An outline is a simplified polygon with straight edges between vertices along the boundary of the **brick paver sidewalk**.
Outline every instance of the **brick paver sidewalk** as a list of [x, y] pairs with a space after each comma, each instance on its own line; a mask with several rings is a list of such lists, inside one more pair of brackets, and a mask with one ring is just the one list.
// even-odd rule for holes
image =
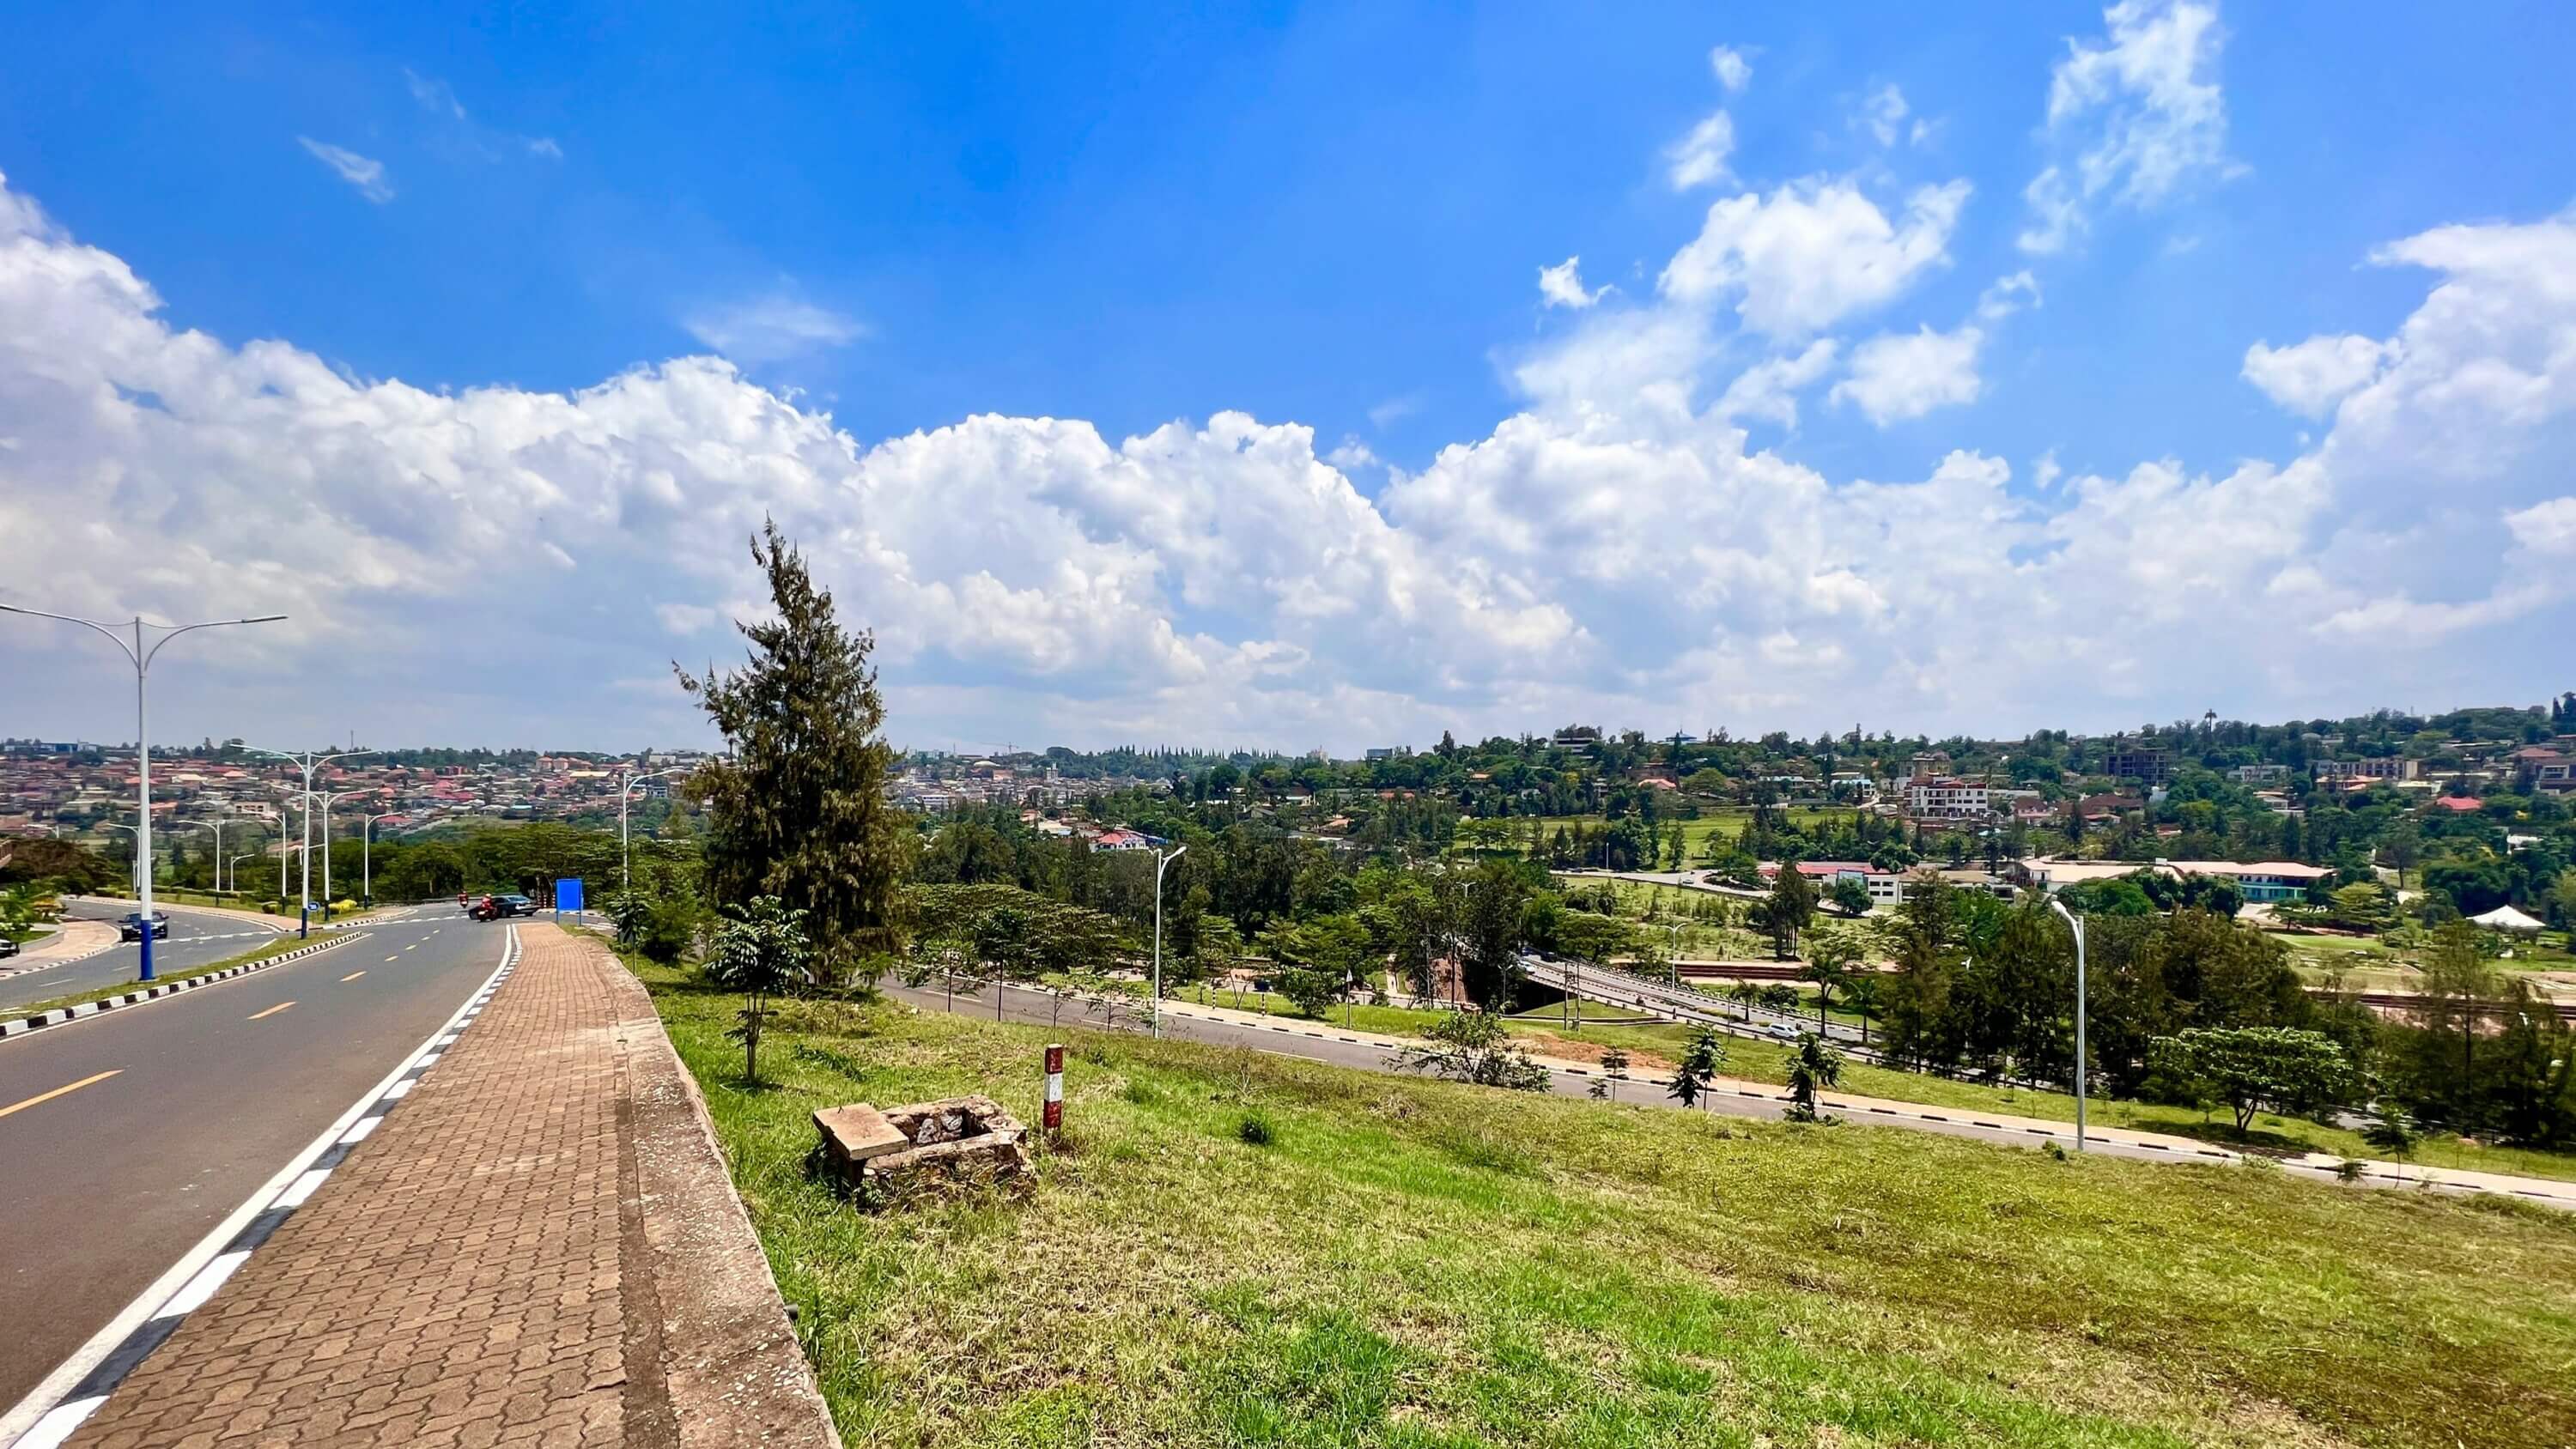
[[658, 1325], [640, 1231], [627, 1043], [615, 964], [551, 926], [526, 927], [517, 971], [413, 1094], [232, 1279], [119, 1387], [70, 1442], [82, 1446], [615, 1444], [676, 1442], [655, 1342]]

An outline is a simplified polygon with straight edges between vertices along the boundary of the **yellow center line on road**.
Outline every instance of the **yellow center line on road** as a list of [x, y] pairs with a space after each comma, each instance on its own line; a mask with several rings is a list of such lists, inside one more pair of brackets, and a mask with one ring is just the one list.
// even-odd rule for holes
[[41, 1104], [120, 1074], [123, 1068], [104, 1071], [55, 1089], [28, 1098], [6, 1107], [0, 1107], [0, 1119], [18, 1112]]
[[297, 1002], [290, 1000], [264, 1010], [245, 1019], [252, 1021], [259, 1020], [291, 1008]]
[[364, 969], [351, 973], [339, 979], [343, 983], [357, 979], [367, 974]]
[[413, 945], [407, 946], [403, 949], [406, 951], [418, 949], [419, 943], [414, 943]]
[[388, 962], [391, 962], [397, 959], [397, 954], [389, 954], [384, 960]]

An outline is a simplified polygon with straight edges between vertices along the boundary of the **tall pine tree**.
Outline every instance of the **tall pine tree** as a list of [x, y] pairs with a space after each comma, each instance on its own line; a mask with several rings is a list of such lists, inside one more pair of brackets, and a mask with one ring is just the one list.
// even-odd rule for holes
[[751, 541], [752, 559], [767, 576], [776, 618], [737, 625], [751, 646], [741, 670], [693, 676], [674, 665], [683, 688], [696, 697], [727, 741], [732, 757], [697, 773], [689, 789], [706, 806], [705, 867], [710, 895], [718, 905], [740, 906], [767, 894], [803, 912], [815, 977], [830, 984], [851, 980], [869, 962], [900, 950], [905, 936], [901, 889], [911, 838], [884, 791], [895, 754], [880, 736], [885, 714], [869, 659], [873, 634], [841, 627], [829, 593], [815, 585], [801, 555], [766, 519], [762, 536]]

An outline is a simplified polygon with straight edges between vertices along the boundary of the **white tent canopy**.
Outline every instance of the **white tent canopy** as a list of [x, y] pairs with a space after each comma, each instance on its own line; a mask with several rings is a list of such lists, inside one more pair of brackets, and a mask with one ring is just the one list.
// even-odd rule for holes
[[2490, 929], [2521, 934], [2536, 933], [2543, 929], [2544, 923], [2510, 906], [2506, 905], [2472, 918], [2474, 924]]

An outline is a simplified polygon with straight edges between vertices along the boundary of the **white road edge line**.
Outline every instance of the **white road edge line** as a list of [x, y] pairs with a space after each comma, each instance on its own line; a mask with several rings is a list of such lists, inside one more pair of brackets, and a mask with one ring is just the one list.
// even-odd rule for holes
[[[334, 1146], [386, 1092], [431, 1052], [431, 1044], [456, 1029], [473, 1006], [485, 997], [511, 960], [516, 927], [504, 938], [500, 959], [475, 995], [346, 1111], [49, 1375], [0, 1418], [0, 1444], [12, 1449], [49, 1449], [68, 1436], [103, 1399], [82, 1401], [87, 1407], [54, 1429], [51, 1438], [35, 1438], [32, 1433], [56, 1405], [137, 1328], [170, 1310], [166, 1306], [221, 1254], [224, 1247], [261, 1212], [274, 1205], [305, 1176], [312, 1161]], [[307, 1197], [319, 1181], [302, 1191]]]

